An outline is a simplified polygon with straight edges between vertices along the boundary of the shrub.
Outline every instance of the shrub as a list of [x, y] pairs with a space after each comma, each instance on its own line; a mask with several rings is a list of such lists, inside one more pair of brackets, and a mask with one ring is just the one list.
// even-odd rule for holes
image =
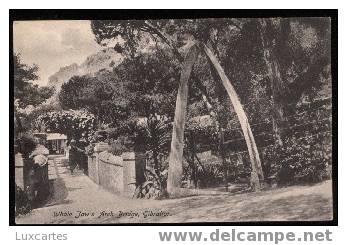
[[121, 155], [123, 152], [132, 151], [134, 150], [134, 141], [132, 137], [124, 136], [119, 136], [118, 139], [111, 142], [111, 148], [110, 152], [114, 155]]
[[77, 141], [93, 142], [96, 128], [96, 120], [94, 115], [90, 113], [85, 110], [70, 110], [68, 111], [54, 111], [43, 114], [39, 116], [36, 120], [37, 124], [44, 125], [47, 132], [53, 132], [65, 134], [69, 139], [73, 139]]
[[94, 144], [89, 144], [89, 145], [85, 147], [85, 151], [88, 156], [89, 156], [93, 155], [94, 151], [94, 146], [95, 148]]
[[200, 187], [208, 187], [212, 186], [217, 185], [223, 182], [223, 167], [221, 163], [212, 162], [210, 163], [203, 165], [205, 166], [199, 165], [198, 166], [197, 171], [197, 175], [198, 183], [200, 183]]
[[17, 149], [24, 157], [28, 157], [29, 156], [31, 152], [35, 150], [37, 144], [36, 140], [32, 135], [28, 134], [25, 134], [20, 137], [16, 139], [15, 146], [16, 144], [18, 148]]
[[168, 173], [167, 168], [163, 170], [158, 173], [153, 168], [149, 167], [147, 167], [145, 171], [145, 175], [146, 181], [138, 186], [135, 191], [133, 197], [137, 198], [158, 199], [164, 198], [168, 196], [166, 190]]
[[195, 161], [194, 162], [196, 169], [196, 176], [194, 176], [194, 172], [191, 165], [185, 162], [183, 166], [183, 180], [188, 181], [196, 179], [199, 188], [200, 187], [209, 187], [218, 185], [222, 183], [223, 183], [224, 175], [224, 168], [222, 162], [217, 158], [210, 158], [212, 159], [199, 160], [202, 162], [198, 163], [199, 162]]
[[15, 198], [15, 205], [16, 209], [15, 214], [16, 216], [20, 214], [26, 214], [30, 212], [32, 210], [31, 203], [26, 192], [22, 190], [19, 186], [16, 185]]
[[281, 185], [295, 184], [300, 183], [315, 183], [321, 181], [327, 177], [327, 167], [331, 159], [331, 152], [324, 148], [324, 144], [322, 142], [323, 135], [319, 136], [306, 134], [300, 137], [291, 136], [285, 139], [282, 147], [278, 149], [278, 153], [281, 157], [279, 159], [278, 183]]

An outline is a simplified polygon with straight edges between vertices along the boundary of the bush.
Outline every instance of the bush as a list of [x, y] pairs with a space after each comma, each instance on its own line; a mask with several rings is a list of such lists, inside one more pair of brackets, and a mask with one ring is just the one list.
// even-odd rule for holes
[[65, 134], [70, 139], [74, 139], [77, 141], [94, 142], [94, 134], [97, 125], [96, 120], [94, 115], [85, 110], [70, 110], [68, 111], [56, 111], [48, 112], [39, 116], [36, 120], [38, 125], [44, 125], [47, 132], [53, 132]]
[[146, 181], [138, 186], [135, 191], [133, 197], [138, 198], [156, 199], [160, 199], [168, 197], [166, 190], [168, 173], [167, 169], [160, 171], [158, 175], [155, 170], [153, 168], [147, 167], [145, 171], [145, 175]]
[[118, 139], [111, 142], [111, 150], [110, 150], [113, 155], [121, 155], [123, 152], [132, 151], [134, 150], [134, 141], [132, 137], [124, 136], [119, 136]]
[[34, 151], [36, 147], [37, 143], [36, 139], [31, 135], [29, 134], [25, 134], [20, 137], [16, 139], [15, 145], [17, 145], [17, 151], [24, 155], [22, 156], [24, 157], [28, 157], [32, 151]]
[[331, 159], [331, 152], [324, 148], [324, 144], [321, 142], [324, 136], [306, 135], [299, 137], [291, 136], [285, 139], [282, 147], [278, 149], [279, 159], [279, 169], [277, 177], [279, 185], [284, 185], [304, 183], [316, 183], [321, 181], [327, 177], [327, 167]]
[[32, 210], [31, 203], [26, 192], [22, 190], [19, 186], [16, 185], [15, 198], [15, 207], [16, 209], [15, 214], [16, 216], [20, 214], [26, 214], [30, 212]]
[[90, 156], [94, 154], [94, 146], [95, 148], [94, 144], [89, 144], [89, 145], [85, 147], [85, 151], [88, 156]]
[[209, 187], [220, 184], [223, 182], [223, 165], [220, 163], [212, 162], [208, 164], [203, 165], [205, 166], [198, 165], [197, 172], [197, 177], [199, 184], [200, 182], [200, 187]]
[[209, 187], [216, 186], [222, 183], [223, 183], [224, 175], [224, 168], [222, 163], [220, 159], [216, 158], [212, 158], [210, 159], [200, 160], [201, 164], [196, 161], [194, 161], [194, 162], [196, 169], [196, 176], [194, 176], [194, 172], [191, 166], [187, 163], [186, 162], [183, 166], [183, 174], [184, 172], [183, 180], [187, 181], [191, 181], [195, 179], [195, 177], [198, 185], [198, 186], [203, 188], [205, 187]]

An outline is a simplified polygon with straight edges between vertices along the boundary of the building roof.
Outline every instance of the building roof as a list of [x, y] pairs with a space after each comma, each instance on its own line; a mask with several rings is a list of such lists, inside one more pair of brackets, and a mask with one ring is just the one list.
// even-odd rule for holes
[[67, 138], [67, 136], [63, 134], [55, 133], [48, 133], [47, 136], [47, 140], [66, 140]]

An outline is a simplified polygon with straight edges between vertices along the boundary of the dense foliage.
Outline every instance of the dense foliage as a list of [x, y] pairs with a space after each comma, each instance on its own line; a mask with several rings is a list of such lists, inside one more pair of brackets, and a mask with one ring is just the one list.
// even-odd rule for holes
[[42, 112], [42, 104], [53, 95], [55, 89], [47, 87], [40, 87], [32, 82], [38, 79], [38, 68], [35, 64], [31, 66], [26, 64], [21, 61], [20, 54], [13, 54], [14, 72], [14, 120], [15, 152], [20, 152], [26, 157], [33, 151], [37, 143], [32, 135], [32, 132], [34, 128], [33, 122], [37, 115], [34, 112], [37, 106], [38, 111]]
[[53, 95], [54, 89], [49, 87], [40, 87], [32, 83], [34, 81], [38, 79], [38, 74], [37, 76], [38, 68], [36, 65], [30, 66], [25, 64], [21, 61], [20, 54], [14, 54], [13, 58], [14, 68], [14, 98], [20, 108], [24, 108], [29, 105], [35, 106], [40, 104]]
[[94, 133], [96, 129], [96, 123], [94, 115], [82, 110], [70, 110], [68, 111], [55, 111], [44, 114], [38, 117], [39, 123], [44, 124], [47, 132], [54, 132], [63, 134], [67, 135], [69, 141], [70, 140], [89, 142], [93, 141]]
[[125, 110], [124, 106], [122, 106], [119, 100], [119, 96], [115, 101], [116, 94], [121, 94], [122, 90], [118, 87], [119, 83], [114, 73], [102, 71], [93, 76], [74, 76], [65, 83], [63, 84], [59, 93], [59, 99], [60, 103], [64, 109], [71, 109], [76, 110], [85, 109], [94, 115], [98, 125], [108, 125], [110, 126], [118, 124], [119, 120], [124, 118]]
[[[308, 97], [319, 100], [330, 94], [331, 77], [329, 68], [330, 58], [330, 23], [328, 19], [304, 18], [274, 18], [269, 19], [163, 20], [92, 21], [92, 29], [98, 42], [103, 45], [112, 45], [130, 59], [126, 64], [129, 70], [136, 70], [137, 63], [144, 46], [165, 53], [161, 58], [161, 62], [168, 60], [182, 61], [185, 52], [192, 42], [203, 42], [213, 50], [236, 89], [245, 108], [250, 121], [253, 132], [262, 159], [266, 180], [275, 176], [279, 183], [286, 182], [281, 174], [290, 165], [296, 165], [291, 184], [299, 181], [314, 182], [312, 178], [321, 179], [323, 165], [313, 158], [330, 151], [331, 143], [328, 137], [324, 142], [324, 147], [312, 148], [316, 143], [307, 139], [316, 137], [317, 126], [321, 131], [319, 120], [302, 116], [295, 116], [296, 120], [292, 120], [294, 107]], [[188, 118], [210, 115], [213, 123], [206, 124], [192, 120], [188, 121], [187, 130], [195, 135], [196, 152], [211, 149], [221, 158], [223, 153], [232, 166], [235, 161], [241, 161], [243, 167], [237, 170], [239, 176], [250, 174], [249, 160], [242, 133], [226, 93], [219, 83], [218, 78], [205, 57], [200, 55], [194, 67], [190, 87]], [[134, 71], [133, 78], [142, 93], [148, 86], [147, 81], [136, 80], [145, 75], [155, 80], [157, 73], [148, 72], [138, 75]], [[227, 143], [225, 147], [220, 146], [221, 129]], [[160, 82], [170, 87], [177, 78]], [[296, 127], [299, 125], [308, 122], [316, 127]], [[170, 103], [170, 101], [160, 101], [160, 107]], [[332, 130], [329, 122], [323, 130]], [[140, 108], [147, 104], [140, 100]], [[152, 104], [155, 110], [160, 110], [158, 106]], [[304, 141], [297, 135], [305, 135]], [[206, 101], [213, 107], [208, 108]], [[186, 147], [189, 148], [188, 137]], [[305, 151], [309, 147], [313, 150]], [[297, 176], [311, 176], [306, 178]], [[235, 179], [239, 178], [232, 173]], [[294, 159], [296, 155], [300, 160]], [[207, 169], [204, 174], [208, 174]]]

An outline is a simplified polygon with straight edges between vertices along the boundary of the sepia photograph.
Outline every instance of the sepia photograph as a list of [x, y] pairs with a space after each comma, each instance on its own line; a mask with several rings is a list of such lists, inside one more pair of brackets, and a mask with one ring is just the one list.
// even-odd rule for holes
[[337, 115], [334, 111], [334, 90], [337, 86], [337, 52], [337, 10], [295, 16], [296, 11], [289, 11], [291, 15], [248, 15], [232, 14], [210, 17], [192, 15], [180, 16], [168, 15], [159, 17], [125, 16], [123, 12], [108, 13], [103, 19], [85, 14], [80, 19], [57, 16], [39, 18], [13, 17], [11, 22], [10, 77], [13, 139], [10, 144], [10, 209], [13, 225], [194, 224], [279, 224], [283, 222], [336, 222], [337, 202], [337, 166], [333, 149], [334, 133]]

